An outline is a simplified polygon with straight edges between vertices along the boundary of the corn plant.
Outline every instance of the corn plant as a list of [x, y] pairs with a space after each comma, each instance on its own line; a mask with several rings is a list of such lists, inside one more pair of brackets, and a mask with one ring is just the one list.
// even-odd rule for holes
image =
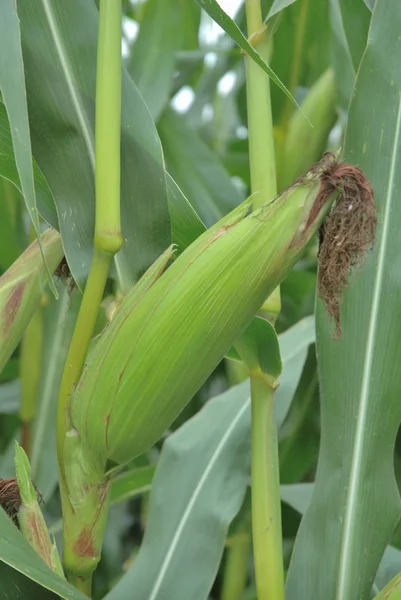
[[0, 596], [6, 598], [178, 600], [381, 600], [399, 598], [401, 562], [398, 431], [401, 419], [398, 397], [399, 253], [398, 206], [401, 105], [399, 68], [401, 9], [397, 0], [330, 0], [247, 0], [235, 2], [210, 0], [68, 0], [3, 0], [0, 9], [0, 408]]

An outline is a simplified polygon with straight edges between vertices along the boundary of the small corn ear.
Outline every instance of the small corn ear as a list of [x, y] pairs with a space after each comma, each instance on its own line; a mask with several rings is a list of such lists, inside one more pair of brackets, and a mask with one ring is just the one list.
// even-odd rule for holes
[[163, 433], [210, 374], [256, 313], [267, 296], [273, 291], [296, 261], [322, 221], [335, 197], [330, 198], [316, 208], [315, 201], [320, 191], [320, 172], [316, 169], [268, 205], [253, 211], [250, 199], [198, 238], [147, 291], [138, 301], [127, 300], [92, 352], [72, 400], [72, 419], [82, 441], [96, 459], [98, 465], [110, 459], [121, 465], [150, 447]]
[[38, 494], [31, 480], [31, 470], [28, 458], [21, 446], [16, 441], [15, 446], [15, 457], [16, 475], [20, 493], [21, 503], [18, 513], [18, 520], [21, 532], [34, 549], [48, 565], [48, 566], [62, 577], [64, 576], [59, 555], [54, 541], [51, 541], [47, 527], [38, 502]]
[[401, 600], [401, 573], [398, 573], [379, 593], [379, 594], [374, 597], [374, 600]]
[[[0, 278], [0, 372], [19, 342], [32, 316], [39, 305], [47, 280], [47, 271], [40, 250], [39, 245], [36, 240], [27, 249]], [[60, 236], [58, 232], [50, 228], [41, 235], [41, 243], [48, 267], [53, 272], [57, 267], [63, 256], [63, 250]]]
[[313, 128], [300, 111], [296, 111], [290, 121], [279, 168], [279, 184], [281, 189], [288, 185], [304, 172], [308, 165], [318, 159], [327, 146], [328, 135], [335, 122], [336, 116], [336, 91], [333, 71], [329, 69], [323, 73], [312, 87], [302, 104], [302, 109], [312, 123]]

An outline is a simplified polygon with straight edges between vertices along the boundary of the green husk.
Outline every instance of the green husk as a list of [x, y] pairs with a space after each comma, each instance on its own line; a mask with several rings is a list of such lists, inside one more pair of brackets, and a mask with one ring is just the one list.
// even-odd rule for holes
[[53, 570], [62, 577], [64, 577], [62, 566], [55, 542], [51, 541], [47, 526], [40, 508], [38, 500], [38, 493], [31, 480], [31, 469], [28, 458], [25, 452], [17, 442], [15, 442], [15, 459], [16, 475], [20, 492], [21, 504], [18, 511], [18, 520], [21, 531], [29, 543], [47, 564]]
[[[0, 278], [0, 372], [19, 342], [29, 322], [40, 303], [43, 291], [47, 283], [47, 270], [43, 260], [38, 241], [34, 241], [27, 249]], [[54, 272], [62, 259], [63, 251], [60, 234], [56, 231], [50, 228], [41, 235], [41, 242], [45, 258], [50, 271]]]
[[272, 202], [252, 212], [252, 198], [198, 238], [139, 299], [128, 298], [91, 353], [72, 400], [72, 421], [86, 450], [100, 470], [108, 459], [122, 465], [147, 450], [163, 433], [206, 379], [245, 328], [265, 300], [295, 263], [318, 228], [336, 197], [333, 193], [315, 206], [321, 186], [320, 178], [326, 167], [325, 160]]
[[305, 119], [303, 114], [298, 111], [294, 112], [290, 121], [279, 166], [279, 190], [288, 185], [303, 173], [311, 163], [318, 159], [327, 146], [328, 135], [336, 120], [336, 91], [333, 71], [329, 68], [319, 78], [311, 88], [302, 105], [303, 110], [310, 120], [313, 126]]

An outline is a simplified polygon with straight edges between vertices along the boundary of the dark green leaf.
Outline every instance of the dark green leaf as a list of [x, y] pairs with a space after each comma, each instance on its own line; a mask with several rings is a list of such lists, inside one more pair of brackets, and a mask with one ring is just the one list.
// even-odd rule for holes
[[121, 474], [112, 481], [110, 496], [110, 502], [113, 504], [121, 502], [141, 494], [150, 490], [156, 466], [152, 465], [143, 467], [131, 469]]
[[58, 301], [51, 299], [43, 311], [44, 320], [42, 368], [37, 403], [37, 410], [34, 423], [32, 445], [30, 451], [30, 460], [32, 471], [32, 477], [41, 493], [45, 502], [52, 496], [58, 480], [55, 425], [57, 409], [57, 399], [63, 370], [81, 299], [81, 294], [77, 289], [71, 294], [65, 284], [58, 282], [59, 297]]
[[344, 29], [340, 7], [338, 0], [332, 0], [330, 7], [331, 9], [330, 13], [333, 44], [333, 63], [336, 79], [336, 85], [339, 95], [340, 104], [344, 111], [348, 109], [354, 84], [355, 76], [356, 72], [353, 64], [349, 48]]
[[290, 407], [294, 394], [299, 382], [307, 355], [309, 346], [315, 341], [315, 329], [313, 317], [307, 317], [299, 322], [284, 333], [279, 336], [280, 350], [281, 358], [283, 365], [283, 369], [280, 379], [280, 385], [276, 392], [276, 417], [279, 424], [283, 423]]
[[198, 44], [197, 36], [200, 18], [200, 11], [196, 4], [187, 0], [148, 0], [145, 5], [138, 36], [134, 44], [129, 62], [128, 69], [139, 89], [155, 121], [156, 121], [168, 103], [172, 86], [176, 60], [176, 54], [178, 50], [196, 48]]
[[167, 178], [167, 185], [168, 203], [170, 215], [172, 232], [172, 242], [177, 245], [177, 252], [180, 253], [186, 249], [190, 244], [206, 230], [204, 225], [199, 217], [178, 186], [170, 175], [166, 172]]
[[209, 227], [238, 205], [243, 199], [236, 188], [214, 152], [203, 142], [194, 129], [187, 124], [185, 117], [176, 113], [171, 109], [167, 109], [161, 118], [159, 124], [159, 132], [162, 142], [168, 171], [174, 179], [206, 226]]
[[0, 223], [0, 276], [4, 273], [18, 257], [25, 248], [27, 244], [22, 215], [23, 211], [23, 200], [20, 194], [14, 185], [9, 181], [0, 177], [0, 212], [1, 216]]
[[274, 0], [274, 1], [266, 18], [266, 21], [271, 18], [276, 14], [295, 2], [297, 0]]
[[[15, 185], [18, 190], [22, 193], [23, 191], [15, 159], [10, 126], [5, 106], [0, 99], [0, 150], [1, 154], [0, 169], [0, 175]], [[54, 228], [58, 228], [58, 221], [56, 209], [52, 195], [42, 172], [33, 158], [33, 168], [35, 191], [38, 207], [42, 217]]]
[[[32, 548], [2, 509], [0, 509], [0, 561], [12, 567], [47, 590], [53, 591], [65, 600], [87, 600], [87, 597], [53, 572]], [[17, 594], [14, 598], [18, 598]], [[47, 599], [48, 596], [43, 596]]]
[[18, 571], [0, 561], [0, 597], [5, 600], [27, 600], [33, 598], [39, 598], [42, 600], [58, 600], [59, 597], [31, 580]]
[[[18, 6], [21, 25], [33, 151], [53, 194], [59, 217], [59, 223], [67, 258], [75, 278], [81, 282], [87, 274], [92, 252], [94, 224], [94, 128], [97, 30], [98, 14], [94, 3], [76, 0], [47, 2], [40, 0], [34, 3], [24, 0]], [[170, 225], [168, 212], [166, 186], [161, 149], [153, 121], [137, 89], [128, 75], [123, 72], [122, 121], [122, 228], [125, 245], [116, 258], [117, 274], [124, 288], [128, 288], [170, 243]]]
[[371, 17], [371, 12], [363, 0], [333, 0], [338, 2], [342, 20], [345, 35], [348, 45], [350, 54], [355, 71], [357, 72], [361, 58], [366, 46], [369, 26]]
[[20, 402], [21, 386], [19, 380], [16, 380], [9, 383], [4, 383], [0, 385], [0, 414], [15, 413], [19, 410]]
[[21, 38], [20, 25], [17, 13], [17, 0], [3, 0], [1, 8], [0, 31], [0, 90], [8, 115], [16, 165], [21, 186], [29, 215], [35, 227], [37, 234], [39, 234], [39, 222], [37, 210], [32, 165], [31, 144], [28, 117], [28, 113], [22, 52], [21, 47]]
[[131, 568], [106, 598], [110, 600], [126, 597], [134, 590], [137, 598], [152, 600], [164, 598], [201, 600], [207, 598], [221, 558], [229, 524], [240, 508], [248, 482], [250, 463], [250, 410], [249, 385], [245, 383], [208, 402], [203, 410], [185, 424], [165, 442], [153, 482], [145, 537], [139, 554]]
[[251, 322], [235, 344], [235, 349], [246, 364], [250, 370], [260, 368], [263, 372], [276, 378], [280, 376], [282, 369], [282, 364], [278, 339], [274, 328], [272, 324], [263, 318], [255, 317]]
[[[344, 154], [346, 160], [361, 167], [373, 185], [380, 222], [377, 242], [364, 267], [352, 276], [342, 304], [342, 339], [336, 342], [331, 338], [332, 324], [319, 301], [317, 307], [317, 352], [319, 363], [322, 406], [322, 435], [315, 491], [311, 504], [302, 522], [296, 542], [287, 580], [288, 600], [307, 598], [311, 600], [332, 599], [351, 600], [368, 598], [377, 567], [401, 514], [400, 498], [395, 479], [393, 458], [394, 442], [401, 419], [399, 392], [401, 386], [399, 330], [398, 325], [401, 321], [399, 262], [400, 248], [399, 227], [400, 207], [397, 190], [401, 189], [400, 153], [401, 141], [401, 74], [397, 57], [401, 52], [401, 4], [396, 0], [378, 0], [373, 15], [368, 45], [360, 66], [357, 83], [351, 105]], [[327, 556], [327, 539], [330, 539], [330, 554]]]

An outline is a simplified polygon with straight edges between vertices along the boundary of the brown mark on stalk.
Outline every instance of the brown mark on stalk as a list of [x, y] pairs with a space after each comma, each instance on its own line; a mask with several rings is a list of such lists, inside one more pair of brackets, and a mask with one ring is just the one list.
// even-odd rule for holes
[[[17, 515], [22, 503], [18, 483], [16, 478], [11, 478], [7, 479], [0, 479], [0, 505], [11, 519], [17, 527], [19, 527]], [[34, 485], [39, 503], [43, 503], [43, 499], [35, 484]]]
[[74, 550], [77, 556], [84, 557], [95, 557], [97, 553], [96, 549], [94, 545], [93, 536], [91, 530], [88, 528], [83, 528], [77, 540], [74, 545]]
[[328, 313], [334, 318], [335, 324], [333, 338], [338, 340], [341, 336], [340, 311], [343, 290], [347, 287], [349, 274], [353, 267], [362, 265], [366, 254], [375, 242], [377, 219], [372, 186], [360, 168], [337, 160], [336, 154], [326, 153], [320, 162], [313, 165], [309, 172], [315, 172], [319, 175], [321, 183], [318, 195], [312, 208], [306, 225], [306, 229], [315, 219], [331, 195], [337, 192], [338, 196], [336, 202], [321, 226], [319, 231], [318, 274], [318, 293], [324, 302]]
[[4, 311], [4, 318], [2, 335], [6, 335], [15, 318], [17, 312], [21, 303], [22, 298], [26, 283], [22, 282], [15, 286], [7, 300]]

